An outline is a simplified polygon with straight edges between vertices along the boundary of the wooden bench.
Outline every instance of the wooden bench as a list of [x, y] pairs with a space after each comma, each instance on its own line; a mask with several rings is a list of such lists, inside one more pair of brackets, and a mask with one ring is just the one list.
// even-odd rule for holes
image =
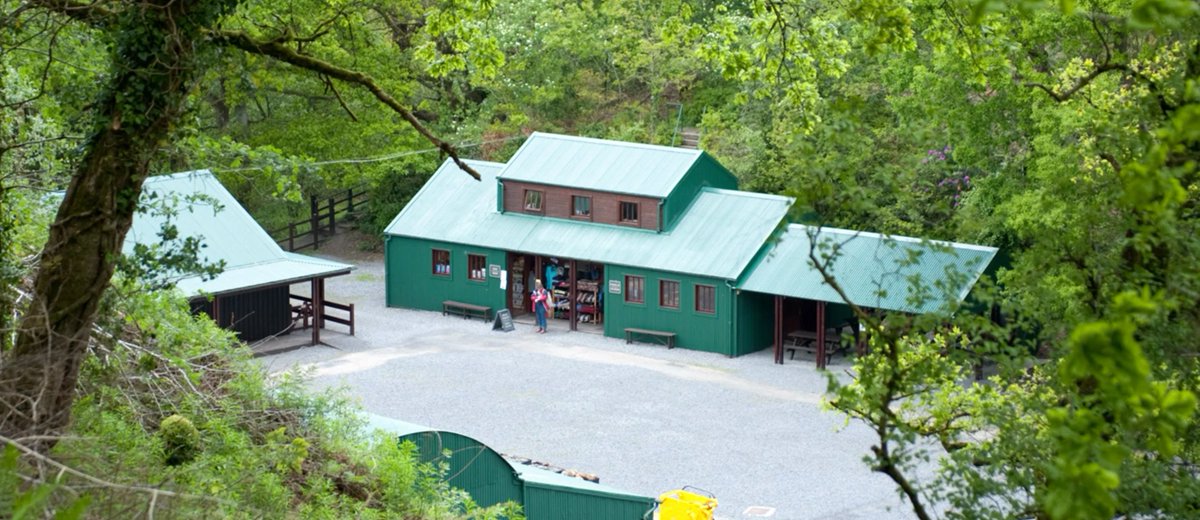
[[443, 302], [443, 314], [444, 316], [450, 313], [461, 315], [466, 319], [473, 317], [479, 317], [486, 322], [491, 319], [491, 307], [448, 300]]
[[662, 338], [665, 340], [668, 349], [674, 348], [674, 342], [676, 334], [672, 332], [635, 328], [624, 328], [627, 344], [632, 343], [634, 335], [652, 336]]

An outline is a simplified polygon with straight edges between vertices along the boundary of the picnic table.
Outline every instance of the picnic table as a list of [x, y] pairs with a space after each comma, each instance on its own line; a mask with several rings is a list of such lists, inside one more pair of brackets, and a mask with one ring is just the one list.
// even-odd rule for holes
[[[796, 349], [816, 356], [818, 352], [817, 346], [818, 334], [816, 331], [801, 330], [794, 330], [785, 334], [785, 349], [791, 351], [790, 359], [794, 359]], [[826, 330], [825, 335], [825, 355], [827, 363], [840, 348], [841, 337], [839, 328], [831, 328]]]

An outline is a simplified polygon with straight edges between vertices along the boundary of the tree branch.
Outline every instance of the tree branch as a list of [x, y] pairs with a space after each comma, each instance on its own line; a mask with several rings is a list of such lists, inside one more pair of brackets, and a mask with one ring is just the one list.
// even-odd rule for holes
[[1095, 69], [1090, 73], [1076, 82], [1072, 87], [1061, 93], [1057, 92], [1052, 88], [1040, 83], [1032, 82], [1023, 82], [1025, 86], [1042, 90], [1057, 102], [1061, 103], [1066, 101], [1097, 78], [1105, 73], [1117, 70], [1127, 70], [1126, 66], [1122, 64], [1104, 63]]
[[359, 122], [359, 120], [352, 110], [348, 106], [343, 99], [332, 81], [328, 76], [324, 76], [323, 78], [329, 90], [331, 91], [338, 102], [348, 115], [353, 122]]
[[61, 14], [77, 21], [95, 25], [102, 25], [115, 13], [101, 4], [106, 0], [96, 0], [88, 3], [69, 0], [37, 0], [33, 3], [44, 9]]
[[396, 112], [404, 119], [419, 133], [452, 159], [460, 168], [477, 180], [481, 179], [480, 174], [461, 159], [455, 147], [433, 135], [410, 110], [385, 91], [372, 77], [364, 73], [340, 67], [331, 63], [300, 53], [293, 49], [280, 43], [257, 41], [244, 32], [239, 31], [215, 30], [208, 33], [215, 43], [236, 47], [250, 53], [271, 57], [302, 69], [308, 70], [349, 83], [360, 85], [369, 91], [380, 101]]

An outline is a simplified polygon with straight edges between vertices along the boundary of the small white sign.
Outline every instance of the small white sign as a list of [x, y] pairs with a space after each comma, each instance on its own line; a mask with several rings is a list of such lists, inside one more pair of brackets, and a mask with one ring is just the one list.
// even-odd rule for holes
[[608, 285], [608, 291], [613, 294], [621, 294], [621, 285], [620, 280], [609, 280]]
[[508, 274], [507, 270], [501, 270], [499, 278], [500, 281], [499, 286], [501, 290], [507, 290], [507, 284]]
[[489, 264], [489, 273], [491, 277], [496, 278], [501, 276], [502, 270], [500, 264]]

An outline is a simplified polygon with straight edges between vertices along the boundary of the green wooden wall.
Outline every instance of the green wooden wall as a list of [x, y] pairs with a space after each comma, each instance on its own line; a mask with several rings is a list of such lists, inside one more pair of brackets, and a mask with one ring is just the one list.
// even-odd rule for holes
[[[616, 280], [621, 286], [622, 294], [606, 293], [604, 335], [616, 338], [625, 338], [624, 329], [630, 327], [672, 332], [676, 333], [676, 346], [691, 349], [730, 355], [736, 355], [732, 334], [732, 290], [726, 284], [724, 280], [621, 266], [608, 265], [604, 268], [606, 281]], [[663, 308], [659, 304], [659, 281], [664, 279], [678, 281], [680, 285], [680, 305], [678, 309]], [[695, 309], [695, 284], [711, 285], [715, 288], [716, 312], [712, 314], [699, 313]], [[625, 301], [624, 279], [625, 275], [641, 276], [645, 279], [644, 303], [630, 303]]]
[[681, 179], [668, 196], [663, 205], [660, 217], [663, 231], [670, 230], [687, 209], [694, 199], [701, 188], [708, 187], [736, 190], [738, 186], [736, 177], [706, 153], [702, 153], [686, 174]]
[[[482, 281], [468, 280], [467, 254], [478, 254], [487, 256], [487, 265], [495, 264], [506, 270], [506, 253], [500, 250], [397, 236], [387, 236], [385, 243], [386, 299], [388, 307], [402, 307], [441, 311], [443, 301], [450, 300], [492, 307], [494, 312], [505, 307], [505, 291], [499, 288], [500, 279], [488, 276]], [[432, 249], [441, 249], [451, 251], [451, 272], [449, 276], [439, 276], [432, 273]]]
[[528, 520], [642, 520], [645, 514], [655, 506], [654, 498], [617, 495], [607, 493], [582, 491], [577, 488], [562, 488], [525, 480], [524, 512]]
[[736, 329], [737, 339], [735, 356], [745, 355], [766, 348], [773, 346], [774, 336], [773, 332], [774, 316], [774, 296], [764, 294], [741, 291], [735, 291], [735, 298], [737, 305], [737, 322]]

